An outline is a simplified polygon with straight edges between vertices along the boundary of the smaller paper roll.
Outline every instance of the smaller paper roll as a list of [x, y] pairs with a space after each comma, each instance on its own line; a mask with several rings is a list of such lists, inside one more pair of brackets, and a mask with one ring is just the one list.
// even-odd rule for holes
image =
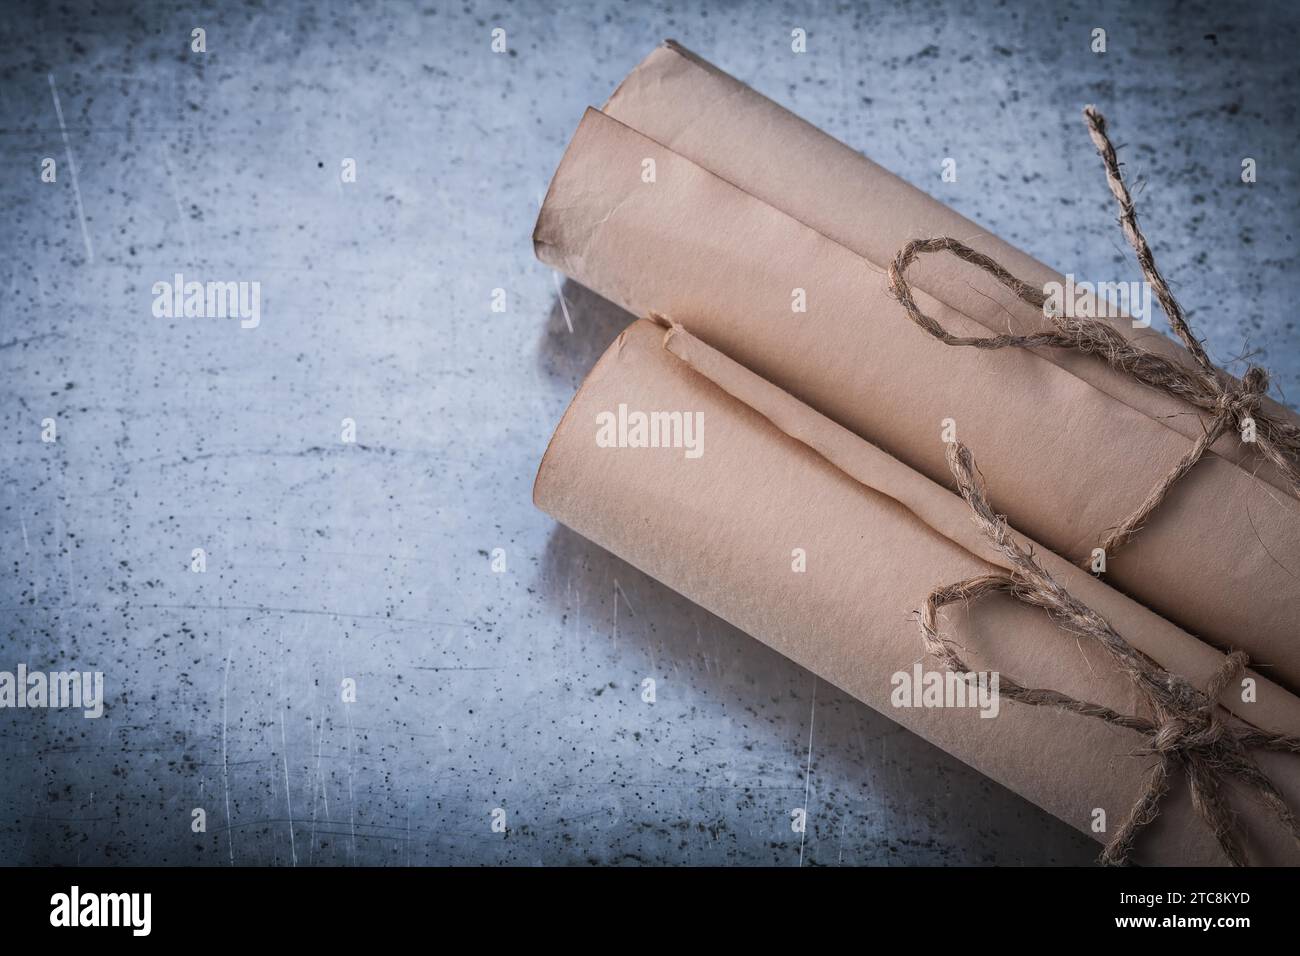
[[[960, 499], [700, 341], [642, 319], [623, 332], [590, 373], [561, 422], [539, 468], [534, 494], [537, 505], [572, 528], [1078, 829], [1104, 842], [1142, 790], [1151, 758], [1135, 755], [1145, 743], [1139, 734], [1067, 713], [1004, 702], [995, 717], [982, 717], [976, 708], [893, 707], [893, 674], [910, 673], [924, 655], [914, 612], [933, 587], [996, 569]], [[1136, 709], [1135, 693], [1101, 652], [1079, 644], [1039, 612], [997, 596], [966, 610], [949, 609], [945, 624], [974, 668], [1003, 671], [1024, 685], [1046, 687], [1130, 713]], [[1202, 683], [1223, 658], [1218, 652], [1046, 550], [1035, 548], [1042, 564], [1077, 596], [1100, 612], [1135, 646], [1172, 671]], [[1148, 863], [1221, 864], [1223, 855], [1191, 807], [1185, 784], [1178, 779], [1162, 804], [1162, 816], [1142, 835], [1137, 856]], [[699, 457], [688, 457], [684, 447], [601, 447], [597, 433], [622, 406], [631, 411], [699, 414], [704, 422]], [[1238, 688], [1229, 688], [1221, 702], [1241, 718], [1272, 732], [1300, 733], [1300, 699], [1253, 673], [1258, 702], [1243, 704]], [[1248, 851], [1257, 863], [1297, 864], [1300, 856], [1288, 835], [1251, 800], [1230, 786], [1230, 800], [1240, 816]], [[1293, 757], [1259, 753], [1258, 761], [1292, 805], [1300, 795], [1300, 768]], [[1097, 810], [1105, 811], [1106, 833], [1092, 830]], [[805, 554], [806, 571], [793, 569], [794, 549]]]

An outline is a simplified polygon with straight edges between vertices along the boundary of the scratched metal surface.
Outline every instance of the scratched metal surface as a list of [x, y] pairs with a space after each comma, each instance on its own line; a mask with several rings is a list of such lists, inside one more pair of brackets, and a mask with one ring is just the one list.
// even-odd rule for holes
[[[1093, 844], [532, 509], [530, 483], [548, 437], [579, 380], [629, 316], [568, 284], [569, 332], [552, 275], [532, 259], [529, 236], [538, 201], [575, 123], [664, 35], [676, 38], [1045, 260], [1083, 276], [1138, 278], [1113, 223], [1100, 172], [1076, 116], [1085, 101], [1103, 104], [1145, 189], [1140, 205], [1163, 264], [1220, 360], [1254, 348], [1292, 397], [1300, 393], [1296, 327], [1296, 18], [1281, 5], [1064, 6], [1059, 13], [949, 13], [947, 4], [429, 4], [222, 4], [220, 11], [150, 3], [104, 6], [7, 3], [0, 31], [0, 408], [3, 412], [0, 668], [104, 670], [108, 711], [97, 721], [66, 711], [0, 710], [0, 863], [250, 864], [705, 863], [748, 864], [1087, 863]], [[152, 318], [151, 284], [179, 271], [198, 278], [261, 281], [262, 325]], [[959, 158], [958, 184], [938, 183], [941, 157]], [[1237, 181], [1242, 155], [1259, 159], [1259, 183]], [[1109, 53], [1087, 51], [1092, 26], [1109, 28]], [[791, 27], [808, 30], [809, 53], [789, 53]], [[490, 53], [491, 27], [506, 28], [510, 54]], [[808, 806], [807, 834], [792, 832], [790, 810]], [[207, 29], [207, 54], [189, 52], [192, 28]], [[357, 420], [357, 444], [339, 443], [342, 418]], [[357, 182], [340, 183], [341, 158], [357, 159]], [[57, 159], [57, 182], [40, 182], [41, 158]], [[507, 289], [507, 313], [488, 310], [494, 287]], [[490, 572], [491, 549], [506, 549], [508, 572]], [[208, 552], [206, 573], [189, 571], [194, 547]], [[358, 681], [358, 701], [340, 701], [342, 679]], [[57, 420], [57, 443], [39, 440], [44, 418]], [[643, 678], [657, 680], [657, 702], [640, 701]], [[492, 832], [493, 809], [505, 809], [507, 833]]]

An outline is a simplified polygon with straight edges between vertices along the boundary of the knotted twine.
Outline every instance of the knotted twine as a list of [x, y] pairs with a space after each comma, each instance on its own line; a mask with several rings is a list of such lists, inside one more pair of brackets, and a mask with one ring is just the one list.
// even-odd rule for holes
[[[1156, 819], [1175, 770], [1184, 772], [1195, 809], [1233, 866], [1250, 862], [1223, 792], [1226, 777], [1237, 779], [1300, 842], [1300, 823], [1248, 751], [1262, 749], [1300, 754], [1300, 737], [1266, 732], [1222, 717], [1216, 700], [1249, 664], [1244, 652], [1231, 651], [1202, 691], [1131, 646], [1101, 615], [1071, 595], [1011, 536], [1005, 518], [992, 510], [968, 448], [955, 442], [948, 445], [947, 458], [959, 491], [972, 510], [979, 527], [1012, 568], [1011, 573], [986, 574], [938, 588], [927, 597], [919, 621], [926, 649], [952, 671], [971, 674], [952, 642], [938, 633], [939, 609], [999, 591], [1045, 611], [1062, 629], [1101, 646], [1135, 688], [1150, 717], [1129, 715], [1052, 690], [1030, 688], [1000, 677], [1000, 693], [1027, 705], [1053, 707], [1135, 731], [1147, 737], [1146, 747], [1135, 754], [1157, 756], [1139, 796], [1101, 855], [1102, 863], [1120, 866], [1128, 861], [1138, 834]], [[1131, 343], [1107, 322], [1053, 315], [1054, 329], [1026, 335], [954, 336], [917, 307], [903, 273], [922, 253], [947, 252], [986, 271], [1025, 302], [1043, 310], [1046, 294], [1013, 275], [993, 259], [950, 237], [911, 241], [898, 254], [889, 270], [891, 290], [914, 323], [945, 344], [985, 349], [1055, 347], [1097, 356], [1137, 381], [1184, 400], [1212, 414], [1198, 441], [1134, 511], [1102, 540], [1109, 554], [1131, 539], [1169, 491], [1234, 424], [1245, 442], [1253, 421], [1255, 445], [1300, 496], [1300, 428], [1263, 411], [1261, 399], [1268, 387], [1267, 371], [1252, 364], [1240, 382], [1213, 365], [1160, 272], [1141, 229], [1102, 115], [1089, 105], [1084, 111], [1090, 135], [1104, 163], [1108, 185], [1120, 208], [1120, 224], [1169, 322], [1194, 359], [1194, 367], [1175, 362]]]
[[1116, 152], [1107, 135], [1104, 117], [1091, 105], [1083, 110], [1090, 136], [1104, 163], [1108, 185], [1120, 208], [1119, 222], [1155, 295], [1173, 328], [1194, 359], [1194, 366], [1173, 361], [1132, 343], [1107, 321], [1051, 315], [1055, 328], [1024, 335], [1005, 334], [988, 337], [954, 336], [918, 307], [903, 274], [920, 255], [946, 251], [988, 273], [1026, 303], [1042, 310], [1047, 300], [1046, 293], [1016, 277], [993, 259], [950, 237], [913, 240], [902, 248], [889, 268], [890, 289], [914, 323], [947, 345], [985, 349], [1053, 347], [1097, 356], [1135, 380], [1198, 407], [1212, 415], [1195, 444], [1125, 520], [1103, 538], [1102, 547], [1109, 556], [1131, 539], [1178, 481], [1187, 474], [1219, 437], [1233, 425], [1246, 442], [1253, 422], [1253, 443], [1300, 496], [1300, 428], [1263, 410], [1261, 400], [1269, 384], [1267, 371], [1251, 364], [1240, 381], [1215, 366], [1189, 326], [1181, 308], [1155, 264], [1153, 253], [1138, 225], [1134, 203], [1122, 177]]
[[1009, 532], [1006, 517], [993, 512], [970, 451], [958, 441], [948, 444], [947, 459], [960, 492], [974, 514], [977, 525], [1012, 568], [1011, 572], [981, 575], [935, 589], [926, 600], [919, 619], [926, 649], [948, 668], [973, 680], [972, 672], [949, 640], [938, 633], [938, 611], [948, 604], [969, 602], [990, 593], [1005, 592], [1024, 604], [1043, 609], [1065, 631], [1100, 645], [1134, 686], [1151, 717], [1129, 715], [1052, 690], [1027, 688], [1002, 674], [999, 695], [1033, 706], [1047, 706], [1143, 733], [1148, 744], [1133, 755], [1158, 757], [1146, 778], [1143, 790], [1102, 853], [1101, 862], [1110, 865], [1126, 864], [1138, 834], [1159, 816], [1161, 799], [1168, 792], [1173, 771], [1182, 769], [1196, 810], [1233, 866], [1245, 866], [1250, 862], [1223, 793], [1224, 778], [1231, 777], [1246, 785], [1253, 796], [1283, 824], [1300, 847], [1300, 824], [1266, 774], [1258, 766], [1248, 750], [1254, 748], [1300, 754], [1300, 737], [1266, 732], [1240, 722], [1223, 720], [1215, 702], [1248, 665], [1248, 657], [1240, 651], [1230, 652], [1202, 691], [1129, 644], [1100, 614], [1068, 593]]

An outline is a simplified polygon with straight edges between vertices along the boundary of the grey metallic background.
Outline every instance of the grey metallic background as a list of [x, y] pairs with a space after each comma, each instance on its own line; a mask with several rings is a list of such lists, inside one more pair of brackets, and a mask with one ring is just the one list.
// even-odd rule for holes
[[[569, 283], [570, 334], [558, 305], [556, 279], [532, 257], [530, 234], [539, 200], [585, 105], [598, 103], [659, 40], [669, 35], [1046, 261], [1086, 278], [1137, 279], [1078, 111], [1096, 101], [1111, 119], [1161, 263], [1220, 361], [1255, 349], [1284, 395], [1300, 396], [1297, 327], [1297, 20], [1289, 4], [1040, 5], [671, 3], [105, 5], [5, 3], [0, 34], [0, 553], [0, 667], [103, 669], [109, 708], [98, 722], [68, 712], [0, 710], [0, 863], [261, 864], [729, 863], [744, 864], [1088, 863], [1094, 844], [535, 511], [529, 489], [544, 446], [581, 377], [629, 317]], [[150, 286], [180, 270], [193, 278], [260, 280], [263, 324], [152, 318]], [[938, 182], [943, 156], [959, 158], [959, 183]], [[507, 29], [511, 54], [490, 53], [489, 30]], [[790, 810], [808, 805], [807, 838], [791, 832]], [[1241, 157], [1258, 159], [1259, 183], [1239, 183]], [[1093, 26], [1109, 29], [1109, 53], [1088, 51]], [[357, 419], [359, 444], [339, 444], [341, 418]], [[789, 52], [791, 27], [808, 30], [808, 54]], [[341, 158], [358, 159], [358, 182], [339, 183]], [[59, 160], [57, 184], [38, 181], [44, 156]], [[208, 54], [188, 52], [193, 27], [207, 29]], [[191, 548], [208, 550], [207, 574], [188, 571]], [[358, 703], [340, 703], [342, 677], [359, 681]], [[492, 288], [508, 289], [508, 313], [489, 311]], [[39, 441], [44, 417], [58, 419], [58, 444]], [[491, 574], [488, 553], [505, 548], [509, 572]], [[490, 831], [492, 808], [506, 808], [508, 834]], [[207, 810], [208, 833], [190, 833], [194, 807]], [[657, 680], [657, 703], [641, 703], [643, 678]]]

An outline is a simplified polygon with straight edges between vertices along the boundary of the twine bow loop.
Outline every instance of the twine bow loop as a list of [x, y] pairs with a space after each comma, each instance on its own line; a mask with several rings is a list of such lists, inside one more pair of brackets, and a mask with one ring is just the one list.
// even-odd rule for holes
[[946, 605], [972, 601], [992, 593], [1005, 593], [1024, 604], [1045, 610], [1064, 631], [1102, 647], [1137, 692], [1145, 714], [1127, 714], [1050, 689], [1029, 688], [1001, 674], [999, 695], [1024, 704], [1051, 707], [1138, 732], [1145, 742], [1133, 755], [1155, 758], [1138, 798], [1102, 853], [1102, 862], [1115, 865], [1127, 863], [1138, 834], [1157, 818], [1175, 770], [1183, 771], [1195, 809], [1232, 865], [1249, 863], [1235, 818], [1222, 793], [1228, 778], [1244, 786], [1287, 829], [1300, 847], [1300, 825], [1271, 780], [1258, 766], [1250, 752], [1251, 748], [1300, 753], [1300, 737], [1271, 733], [1232, 719], [1217, 701], [1246, 668], [1249, 658], [1239, 650], [1228, 654], [1202, 690], [1130, 644], [1101, 615], [1069, 593], [1012, 535], [1004, 517], [992, 511], [970, 451], [957, 441], [948, 446], [947, 459], [959, 492], [971, 508], [977, 524], [993, 547], [1010, 564], [1010, 573], [988, 574], [935, 588], [918, 613], [925, 649], [955, 673], [972, 673], [951, 640], [939, 632], [939, 610]]
[[1194, 363], [1175, 361], [1130, 342], [1110, 322], [1051, 314], [1052, 329], [1020, 335], [1010, 333], [976, 338], [954, 335], [918, 308], [905, 274], [920, 255], [946, 252], [986, 272], [1025, 303], [1042, 310], [1049, 300], [1043, 290], [1014, 276], [994, 259], [949, 236], [908, 241], [889, 266], [889, 288], [914, 323], [944, 344], [990, 350], [1006, 348], [1060, 348], [1098, 357], [1136, 381], [1194, 405], [1211, 416], [1193, 446], [1128, 517], [1102, 539], [1102, 548], [1111, 555], [1136, 534], [1172, 488], [1231, 426], [1244, 442], [1251, 443], [1300, 497], [1300, 427], [1263, 409], [1263, 400], [1270, 381], [1266, 370], [1252, 364], [1240, 381], [1215, 366], [1192, 331], [1177, 300], [1157, 268], [1152, 251], [1138, 225], [1133, 201], [1123, 180], [1116, 152], [1105, 132], [1105, 118], [1091, 106], [1084, 110], [1091, 137], [1105, 163], [1107, 182], [1120, 207], [1120, 224], [1156, 297], [1176, 334], [1190, 353]]

